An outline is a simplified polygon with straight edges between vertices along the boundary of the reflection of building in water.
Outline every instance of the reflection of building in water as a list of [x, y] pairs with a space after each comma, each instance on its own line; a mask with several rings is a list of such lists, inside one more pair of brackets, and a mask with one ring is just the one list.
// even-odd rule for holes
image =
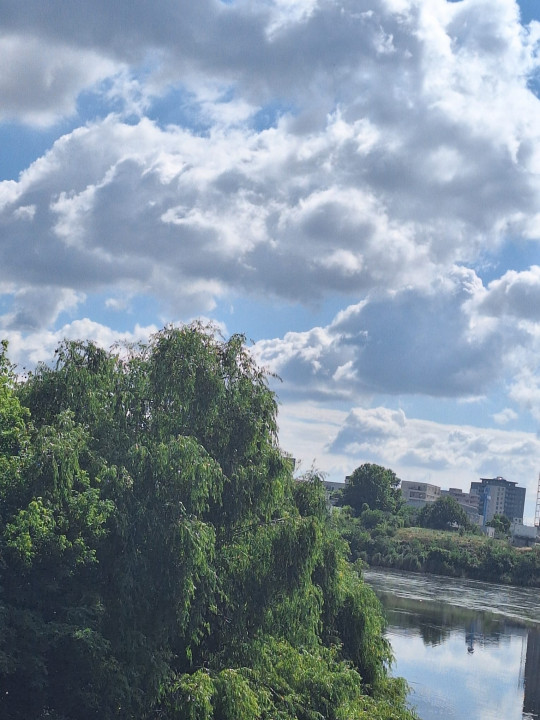
[[465, 630], [465, 641], [467, 646], [467, 650], [470, 655], [474, 652], [475, 640], [478, 640], [483, 630], [482, 626], [483, 624], [481, 618], [477, 617], [470, 622], [469, 626]]
[[528, 634], [526, 659], [525, 664], [524, 684], [525, 684], [523, 712], [536, 716], [540, 714], [540, 631], [531, 629]]
[[475, 612], [471, 614], [470, 621], [464, 626], [465, 636], [465, 642], [469, 652], [473, 652], [476, 646], [498, 646], [501, 644], [508, 644], [512, 634], [515, 634], [516, 630], [522, 630], [511, 624], [509, 625], [498, 618], [486, 613]]

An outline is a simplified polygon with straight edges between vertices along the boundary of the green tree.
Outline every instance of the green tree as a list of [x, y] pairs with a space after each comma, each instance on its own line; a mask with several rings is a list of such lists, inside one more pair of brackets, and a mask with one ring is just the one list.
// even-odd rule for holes
[[370, 510], [380, 510], [394, 513], [398, 511], [402, 503], [401, 494], [399, 488], [400, 480], [393, 471], [379, 465], [366, 463], [356, 468], [348, 479], [338, 504], [343, 506], [347, 505], [352, 507], [356, 515], [360, 515], [366, 504]]
[[441, 497], [432, 503], [427, 503], [419, 512], [417, 521], [420, 526], [435, 529], [448, 529], [453, 526], [457, 526], [467, 528], [469, 524], [466, 512], [460, 506], [454, 498], [447, 495]]
[[280, 450], [277, 437], [277, 405], [264, 373], [254, 364], [241, 335], [223, 341], [213, 328], [198, 324], [180, 328], [168, 327], [141, 345], [105, 351], [88, 342], [65, 342], [59, 348], [53, 368], [42, 364], [21, 384], [16, 383], [3, 348], [0, 365], [0, 713], [9, 720], [78, 720], [223, 719], [256, 720], [407, 718], [403, 686], [387, 678], [392, 655], [382, 633], [384, 622], [378, 603], [356, 569], [346, 563], [346, 547], [330, 524], [322, 484], [314, 473], [304, 484], [293, 481], [291, 462]]
[[503, 514], [495, 514], [492, 519], [485, 524], [491, 527], [495, 528], [496, 531], [502, 535], [508, 535], [510, 531], [510, 520]]
[[[75, 425], [69, 413], [60, 415], [55, 426], [43, 426], [37, 432], [29, 424], [22, 430], [19, 420], [25, 416], [21, 412], [16, 424], [18, 441], [3, 453], [0, 510], [3, 522], [0, 531], [0, 588], [4, 629], [0, 641], [0, 696], [3, 717], [17, 719], [38, 717], [45, 707], [60, 706], [67, 716], [76, 717], [77, 708], [85, 707], [84, 713], [99, 711], [101, 691], [110, 698], [115, 663], [111, 657], [109, 644], [102, 632], [103, 607], [100, 599], [97, 555], [106, 534], [106, 523], [113, 509], [112, 503], [101, 497], [100, 486], [105, 480], [107, 472], [103, 465], [88, 472], [80, 466], [87, 449], [87, 436], [83, 429]], [[7, 406], [15, 405], [13, 396]], [[21, 444], [22, 433], [27, 436]]]

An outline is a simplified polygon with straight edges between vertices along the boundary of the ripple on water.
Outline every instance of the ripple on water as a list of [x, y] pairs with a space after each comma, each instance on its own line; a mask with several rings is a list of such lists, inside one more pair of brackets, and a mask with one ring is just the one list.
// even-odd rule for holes
[[458, 579], [435, 575], [423, 575], [415, 573], [369, 569], [364, 572], [365, 579], [376, 588], [378, 593], [391, 593], [399, 597], [420, 601], [443, 602], [460, 607], [504, 616], [528, 625], [540, 626], [540, 590], [536, 588], [526, 588], [502, 585], [467, 579]]
[[405, 678], [410, 688], [409, 700], [423, 720], [537, 720], [540, 716], [540, 590], [499, 585], [478, 581], [402, 572], [370, 569], [365, 572], [365, 577], [382, 601], [388, 622], [386, 634], [391, 643], [395, 657], [392, 672]]

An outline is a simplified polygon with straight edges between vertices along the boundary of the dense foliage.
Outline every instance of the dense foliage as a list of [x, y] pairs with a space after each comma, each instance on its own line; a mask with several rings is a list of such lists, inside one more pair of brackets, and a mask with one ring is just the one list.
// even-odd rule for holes
[[[392, 501], [397, 476], [392, 471], [377, 465], [365, 464], [356, 469], [351, 477], [354, 481], [350, 490], [348, 484], [340, 495], [338, 504], [343, 506], [333, 514], [333, 526], [348, 545], [350, 561], [360, 560], [370, 565], [419, 572], [423, 572], [524, 586], [540, 587], [540, 546], [529, 548], [514, 548], [507, 539], [510, 524], [507, 517], [496, 515], [489, 524], [497, 530], [494, 539], [482, 535], [480, 529], [469, 522], [466, 513], [451, 496], [444, 496], [420, 509], [411, 507], [398, 500]], [[364, 502], [359, 504], [360, 496]]]
[[353, 470], [355, 471], [347, 478], [347, 482], [338, 499], [338, 505], [351, 507], [356, 515], [360, 514], [366, 505], [370, 510], [379, 510], [389, 512], [397, 512], [402, 504], [402, 495], [399, 488], [400, 480], [393, 471], [376, 464], [366, 463]]
[[426, 503], [417, 516], [417, 524], [421, 527], [437, 529], [448, 529], [455, 527], [468, 528], [470, 524], [465, 511], [452, 496], [446, 495], [439, 498], [434, 503]]
[[503, 514], [495, 514], [491, 520], [486, 523], [487, 526], [493, 527], [498, 534], [502, 536], [508, 535], [510, 532], [510, 528], [511, 524], [510, 519]]
[[66, 342], [58, 349], [55, 367], [40, 366], [22, 382], [16, 380], [4, 346], [0, 355], [0, 717], [10, 720], [164, 719], [171, 720], [313, 720], [395, 719], [412, 717], [404, 707], [404, 686], [386, 675], [391, 656], [383, 631], [380, 606], [356, 569], [345, 561], [346, 546], [329, 524], [321, 482], [311, 475], [302, 483], [293, 482], [291, 464], [277, 444], [276, 403], [263, 373], [253, 362], [240, 335], [221, 342], [211, 328], [194, 326], [162, 330], [148, 344], [107, 352], [88, 342]]
[[417, 527], [404, 527], [403, 516], [366, 511], [357, 518], [345, 509], [335, 517], [335, 524], [344, 538], [348, 541], [352, 560], [359, 559], [371, 565], [417, 572], [423, 572], [509, 584], [536, 587], [540, 587], [540, 545], [533, 548], [514, 548], [505, 540], [491, 538], [470, 532], [426, 529]]

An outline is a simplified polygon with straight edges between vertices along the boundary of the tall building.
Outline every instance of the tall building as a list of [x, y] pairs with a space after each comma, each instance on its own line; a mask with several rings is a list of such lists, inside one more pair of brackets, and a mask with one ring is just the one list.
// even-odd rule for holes
[[484, 524], [490, 521], [496, 514], [505, 515], [509, 520], [523, 522], [523, 517], [526, 488], [518, 487], [516, 482], [508, 481], [499, 476], [495, 478], [481, 478], [479, 482], [471, 482], [470, 496], [478, 499], [478, 513], [482, 515]]

